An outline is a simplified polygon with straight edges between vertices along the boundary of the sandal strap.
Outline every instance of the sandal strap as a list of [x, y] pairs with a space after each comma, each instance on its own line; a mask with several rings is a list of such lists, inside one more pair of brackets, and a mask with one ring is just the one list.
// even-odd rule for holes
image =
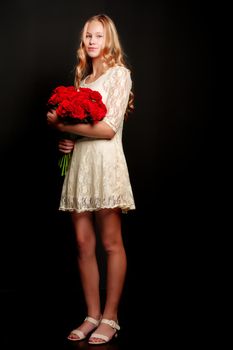
[[[107, 336], [102, 334], [96, 333], [92, 333], [91, 338], [88, 340], [91, 340], [93, 338], [97, 338], [105, 341], [106, 342], [107, 342], [111, 339]], [[98, 344], [98, 342], [90, 342], [93, 343]]]
[[73, 334], [79, 337], [79, 340], [86, 338], [85, 337], [84, 333], [80, 330], [79, 329], [75, 329], [73, 330], [72, 330], [71, 334]]
[[88, 321], [93, 324], [97, 326], [99, 325], [100, 321], [101, 320], [97, 320], [89, 316], [87, 316], [84, 321]]
[[120, 327], [118, 323], [113, 320], [103, 319], [102, 318], [101, 323], [104, 323], [108, 325], [114, 329], [119, 330], [120, 330]]

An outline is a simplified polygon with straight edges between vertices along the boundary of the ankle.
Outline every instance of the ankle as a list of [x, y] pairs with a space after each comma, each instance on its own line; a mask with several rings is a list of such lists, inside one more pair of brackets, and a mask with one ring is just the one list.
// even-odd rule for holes
[[114, 320], [116, 323], [118, 320], [117, 314], [113, 313], [105, 313], [102, 315], [102, 319]]
[[102, 317], [101, 313], [88, 313], [87, 315], [90, 317], [95, 319], [96, 320], [100, 320]]

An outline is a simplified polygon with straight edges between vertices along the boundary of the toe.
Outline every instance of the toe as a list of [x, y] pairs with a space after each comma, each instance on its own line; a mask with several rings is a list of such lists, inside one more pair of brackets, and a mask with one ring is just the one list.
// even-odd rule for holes
[[104, 341], [102, 339], [93, 337], [94, 338], [90, 338], [89, 341], [89, 343], [99, 343]]
[[75, 340], [79, 340], [80, 339], [78, 335], [71, 333], [68, 337], [68, 339]]

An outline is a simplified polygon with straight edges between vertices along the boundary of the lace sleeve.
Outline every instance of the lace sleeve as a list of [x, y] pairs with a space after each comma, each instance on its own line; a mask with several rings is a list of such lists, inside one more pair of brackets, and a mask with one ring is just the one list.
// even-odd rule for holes
[[112, 69], [105, 83], [105, 88], [107, 91], [107, 101], [106, 99], [107, 114], [103, 120], [116, 132], [123, 121], [128, 102], [129, 96], [130, 91], [132, 86], [132, 81], [130, 75], [130, 71], [124, 67], [119, 66]]

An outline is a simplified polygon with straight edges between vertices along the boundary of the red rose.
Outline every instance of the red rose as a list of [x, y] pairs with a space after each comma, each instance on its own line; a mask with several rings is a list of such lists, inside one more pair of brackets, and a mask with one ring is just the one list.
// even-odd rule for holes
[[[101, 94], [97, 91], [93, 90], [89, 88], [84, 88], [80, 87], [78, 90], [73, 86], [57, 86], [53, 91], [48, 101], [49, 108], [56, 109], [57, 115], [60, 120], [65, 123], [95, 123], [102, 120], [105, 116], [107, 112], [107, 109], [104, 103], [103, 103]], [[62, 175], [66, 175], [65, 174], [67, 170], [71, 154], [63, 154], [59, 161], [59, 165], [62, 170]], [[73, 139], [74, 135], [69, 136]], [[68, 137], [66, 133], [66, 138]], [[74, 137], [78, 137], [77, 135]]]

